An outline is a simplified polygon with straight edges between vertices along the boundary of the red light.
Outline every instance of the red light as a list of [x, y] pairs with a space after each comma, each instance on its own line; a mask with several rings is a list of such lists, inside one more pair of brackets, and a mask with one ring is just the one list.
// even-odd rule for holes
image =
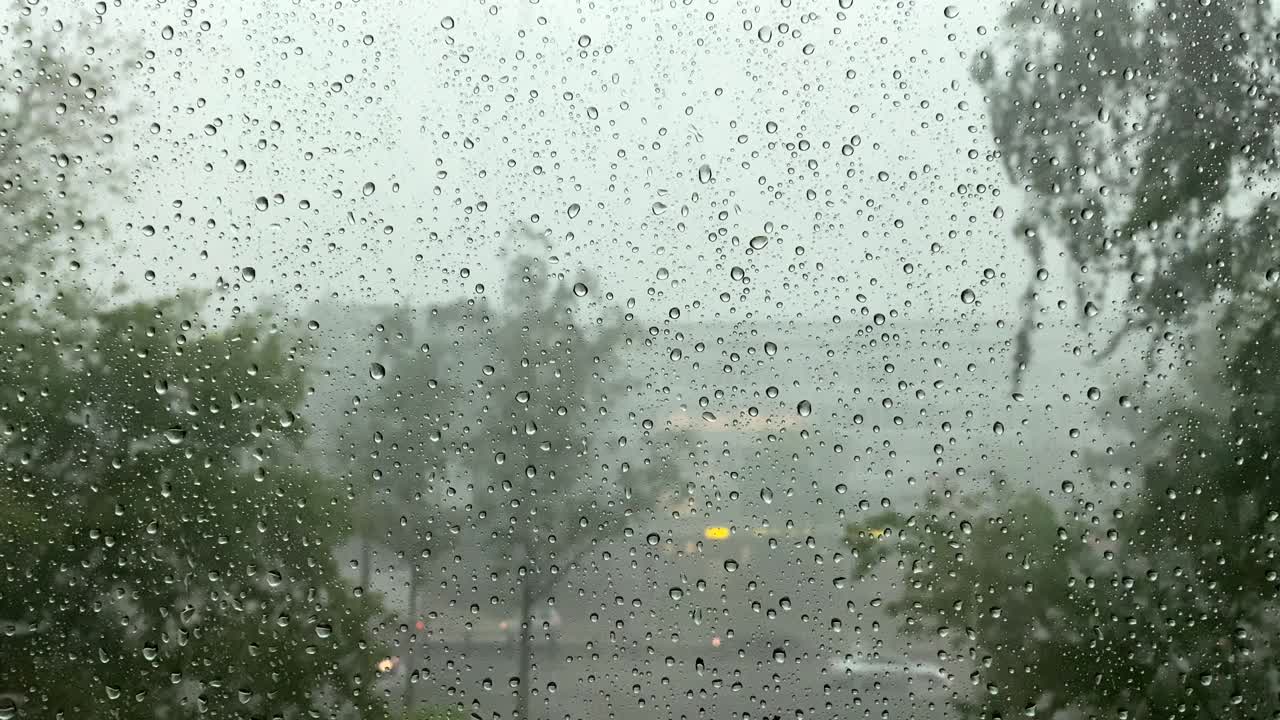
[[420, 631], [425, 629], [425, 623], [420, 620], [416, 622], [416, 626], [417, 630], [421, 630]]

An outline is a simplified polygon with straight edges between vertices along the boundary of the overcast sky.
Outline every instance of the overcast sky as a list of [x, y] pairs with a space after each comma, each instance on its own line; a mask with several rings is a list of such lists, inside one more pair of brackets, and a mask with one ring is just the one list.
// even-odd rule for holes
[[[927, 453], [944, 421], [956, 423], [947, 462], [998, 464], [1022, 473], [1049, 461], [1073, 475], [1080, 466], [1060, 448], [1111, 442], [1101, 423], [1086, 438], [1063, 440], [1098, 410], [1083, 398], [1087, 387], [1120, 383], [1084, 361], [1106, 336], [1079, 331], [1067, 268], [1055, 257], [1033, 311], [1044, 324], [1024, 402], [1010, 401], [1011, 337], [1025, 310], [1019, 296], [1034, 271], [1010, 230], [1024, 200], [994, 157], [982, 94], [969, 75], [969, 62], [999, 31], [997, 3], [841, 2], [543, 2], [329, 3], [222, 1], [191, 6], [171, 1], [106, 5], [91, 36], [135, 40], [141, 67], [123, 66], [118, 81], [136, 109], [121, 116], [116, 163], [130, 178], [128, 194], [110, 212], [124, 255], [107, 255], [96, 276], [104, 283], [125, 280], [137, 296], [229, 282], [207, 313], [210, 318], [272, 299], [292, 321], [321, 323], [317, 343], [338, 346], [359, 339], [333, 332], [333, 309], [369, 303], [421, 303], [463, 295], [498, 297], [504, 256], [514, 248], [552, 259], [575, 281], [590, 273], [588, 301], [632, 306], [638, 328], [661, 326], [664, 332], [746, 320], [764, 327], [805, 324], [778, 359], [813, 375], [807, 394], [818, 399], [855, 373], [862, 403], [927, 387], [913, 425], [899, 431], [903, 444]], [[692, 383], [667, 409], [682, 412], [711, 386]], [[38, 23], [76, 16], [71, 3], [40, 10]], [[823, 409], [836, 425], [855, 407], [847, 396]], [[653, 351], [662, 359], [679, 343], [664, 335]], [[886, 318], [873, 334], [855, 337], [877, 312]], [[649, 360], [651, 376], [688, 371]], [[513, 231], [526, 226], [547, 239], [530, 241]], [[999, 440], [991, 430], [998, 420], [1012, 430]], [[1119, 316], [1108, 304], [1099, 327]]]

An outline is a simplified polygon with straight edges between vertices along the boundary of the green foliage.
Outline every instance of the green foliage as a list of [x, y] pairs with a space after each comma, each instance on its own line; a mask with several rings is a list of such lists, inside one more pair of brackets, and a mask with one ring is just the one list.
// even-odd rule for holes
[[[44, 37], [47, 51], [16, 50], [0, 98], [0, 156], [6, 176], [0, 187], [0, 211], [6, 227], [0, 295], [0, 555], [0, 709], [30, 717], [108, 717], [133, 718], [214, 716], [385, 715], [381, 701], [369, 693], [374, 656], [364, 637], [379, 608], [375, 597], [354, 597], [331, 557], [347, 526], [337, 486], [305, 460], [306, 423], [297, 416], [305, 396], [305, 371], [297, 346], [276, 331], [265, 313], [219, 323], [202, 315], [204, 295], [192, 293], [140, 303], [92, 296], [77, 275], [80, 245], [105, 241], [105, 222], [92, 212], [111, 190], [109, 157], [101, 146], [101, 103], [111, 104], [113, 68], [99, 58], [71, 60], [65, 37], [40, 36], [25, 21], [30, 9], [21, 7], [4, 40], [9, 47]], [[96, 102], [59, 88], [92, 88]]]
[[[1029, 2], [1016, 2], [1007, 14], [1009, 28], [975, 61], [975, 73], [987, 92], [992, 133], [1009, 179], [1030, 193], [1019, 229], [1036, 265], [1045, 265], [1045, 242], [1061, 242], [1077, 275], [1080, 308], [1099, 297], [1119, 275], [1127, 292], [1128, 330], [1116, 335], [1114, 348], [1129, 331], [1148, 328], [1152, 344], [1161, 340], [1163, 328], [1192, 325], [1213, 309], [1228, 328], [1236, 321], [1261, 324], [1271, 342], [1280, 287], [1266, 272], [1280, 266], [1280, 250], [1273, 239], [1278, 200], [1269, 180], [1277, 149], [1274, 129], [1280, 77], [1274, 70], [1277, 23], [1274, 8], [1268, 4], [1185, 0], [1156, 4], [1093, 0], [1070, 8]], [[1029, 358], [1033, 315], [1028, 312], [1019, 340], [1019, 363]], [[1032, 280], [1025, 299], [1032, 302], [1038, 285]]]
[[[1166, 388], [1133, 392], [1108, 422], [1136, 440], [1124, 460], [1110, 453], [1086, 458], [1096, 481], [1085, 497], [1067, 493], [1054, 500], [999, 480], [987, 493], [934, 488], [917, 517], [876, 517], [875, 524], [899, 530], [888, 542], [850, 533], [865, 579], [896, 575], [903, 594], [892, 608], [907, 632], [940, 645], [952, 673], [970, 676], [977, 689], [961, 703], [970, 718], [1057, 714], [1081, 717], [1276, 717], [1280, 710], [1275, 638], [1280, 636], [1280, 586], [1277, 563], [1280, 499], [1275, 481], [1280, 395], [1270, 382], [1279, 367], [1280, 253], [1273, 239], [1277, 199], [1267, 180], [1275, 159], [1275, 110], [1280, 80], [1271, 68], [1280, 28], [1271, 5], [1193, 2], [1138, 4], [1095, 1], [1072, 7], [1019, 2], [1008, 14], [1009, 28], [975, 67], [989, 97], [992, 130], [1008, 175], [1031, 194], [1020, 228], [1036, 265], [1044, 262], [1046, 242], [1061, 242], [1076, 269], [1081, 310], [1120, 278], [1130, 318], [1111, 339], [1114, 351], [1135, 328], [1147, 330], [1149, 364], [1165, 356], [1176, 381]], [[1213, 354], [1196, 353], [1194, 340], [1164, 349], [1173, 329], [1202, 335]], [[1027, 362], [1035, 312], [1028, 308], [1016, 360]]]

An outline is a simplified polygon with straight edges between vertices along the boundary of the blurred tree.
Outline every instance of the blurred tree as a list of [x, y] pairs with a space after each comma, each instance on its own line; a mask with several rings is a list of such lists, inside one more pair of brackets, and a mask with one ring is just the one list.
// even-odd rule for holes
[[629, 393], [623, 350], [626, 344], [624, 320], [593, 277], [583, 272], [576, 277], [554, 268], [531, 251], [510, 257], [501, 307], [479, 308], [472, 312], [484, 325], [469, 342], [478, 367], [476, 401], [469, 411], [470, 451], [460, 454], [474, 483], [473, 515], [491, 530], [485, 542], [494, 561], [493, 570], [510, 578], [519, 614], [517, 718], [528, 719], [534, 633], [554, 632], [546, 610], [556, 585], [590, 549], [615, 537], [626, 517], [651, 509], [662, 489], [677, 482], [677, 460], [645, 457], [633, 468], [623, 435]]
[[264, 314], [218, 323], [202, 315], [204, 295], [192, 293], [145, 303], [93, 296], [78, 273], [84, 252], [106, 238], [106, 222], [93, 212], [111, 190], [111, 160], [99, 138], [113, 96], [111, 55], [72, 55], [73, 31], [58, 35], [32, 30], [30, 7], [22, 4], [2, 31], [7, 48], [0, 100], [0, 209], [8, 238], [0, 247], [0, 466], [0, 584], [0, 668], [0, 716], [153, 718], [238, 715], [293, 717], [301, 713], [383, 715], [382, 704], [367, 688], [374, 664], [364, 636], [377, 608], [374, 597], [354, 597], [341, 579], [331, 554], [345, 524], [337, 488], [307, 465], [300, 450], [307, 426], [297, 415], [306, 393], [299, 351]]
[[[1278, 717], [1280, 704], [1275, 638], [1280, 637], [1275, 449], [1280, 446], [1280, 395], [1271, 382], [1280, 367], [1280, 251], [1275, 242], [1277, 199], [1274, 180], [1280, 35], [1274, 6], [1264, 3], [1181, 1], [1143, 4], [1092, 1], [1072, 6], [1018, 2], [1007, 15], [1008, 25], [996, 45], [980, 54], [974, 71], [989, 95], [991, 122], [999, 158], [1030, 199], [1019, 228], [1036, 266], [1044, 264], [1046, 242], [1061, 242], [1077, 274], [1078, 304], [1087, 321], [1108, 306], [1101, 297], [1122, 286], [1127, 317], [1113, 323], [1107, 353], [1134, 346], [1129, 336], [1144, 334], [1147, 367], [1171, 379], [1115, 392], [1124, 399], [1103, 420], [1134, 439], [1130, 450], [1085, 457], [1097, 484], [1087, 499], [1067, 483], [1058, 502], [1029, 491], [1012, 494], [1002, 480], [978, 501], [936, 488], [916, 517], [880, 516], [871, 522], [891, 529], [884, 538], [853, 529], [849, 538], [867, 573], [901, 573], [902, 598], [894, 610], [917, 637], [943, 637], [952, 669], [968, 665], [980, 690], [962, 703], [970, 717], [1067, 714], [1078, 717]], [[1028, 285], [1026, 318], [1017, 343], [1018, 373], [1028, 360], [1039, 300], [1037, 278]]]
[[369, 376], [378, 388], [362, 413], [367, 436], [363, 441], [373, 448], [364, 462], [361, 508], [357, 522], [365, 554], [373, 544], [386, 548], [404, 571], [407, 606], [402, 622], [412, 637], [402, 662], [410, 677], [404, 689], [404, 707], [414, 713], [415, 692], [422, 673], [413, 663], [422, 658], [414, 653], [427, 628], [420, 604], [427, 562], [434, 554], [449, 547], [457, 521], [450, 516], [460, 496], [451, 477], [458, 470], [457, 449], [445, 438], [446, 429], [461, 424], [469, 395], [463, 380], [470, 348], [446, 340], [469, 315], [466, 301], [438, 305], [421, 310], [411, 304], [388, 311], [377, 325], [379, 338]]

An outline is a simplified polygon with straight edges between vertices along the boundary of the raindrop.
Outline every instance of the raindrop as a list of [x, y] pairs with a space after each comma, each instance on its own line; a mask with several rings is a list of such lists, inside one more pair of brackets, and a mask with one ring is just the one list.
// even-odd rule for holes
[[264, 196], [260, 196], [255, 199], [255, 208], [259, 211], [265, 211], [269, 208], [269, 203], [268, 199]]
[[375, 192], [376, 188], [375, 184], [372, 182], [364, 182], [362, 189], [362, 194], [367, 197], [371, 195]]
[[655, 216], [659, 216], [663, 214], [667, 211], [668, 207], [666, 204], [660, 201], [652, 203], [651, 210]]
[[768, 244], [768, 238], [763, 235], [758, 235], [751, 238], [748, 245], [754, 250], [761, 250]]
[[672, 587], [669, 591], [669, 596], [674, 600], [679, 600], [683, 597], [684, 593], [683, 589], [679, 587]]
[[591, 36], [583, 34], [578, 38], [577, 43], [580, 48], [586, 48], [590, 46], [592, 41]]
[[949, 5], [944, 8], [943, 13], [945, 17], [949, 19], [953, 19], [957, 17], [959, 13], [958, 7], [954, 5]]
[[738, 567], [737, 561], [732, 559], [728, 559], [724, 561], [723, 566], [724, 570], [729, 573], [733, 573], [737, 571]]
[[581, 282], [577, 282], [573, 287], [573, 293], [578, 297], [585, 297], [588, 293], [588, 286]]
[[183, 442], [187, 433], [186, 429], [180, 426], [174, 426], [165, 431], [166, 440], [172, 445], [177, 445]]
[[1084, 309], [1085, 315], [1089, 317], [1094, 317], [1099, 314], [1100, 310], [1097, 305], [1090, 301], [1091, 302], [1086, 302]]
[[961, 301], [965, 304], [971, 304], [975, 302], [976, 296], [974, 292], [970, 289], [966, 288], [962, 292], [960, 296]]
[[698, 170], [698, 178], [701, 183], [706, 184], [712, 179], [712, 171], [708, 164], [702, 164]]
[[577, 203], [573, 203], [567, 207], [567, 213], [569, 218], [572, 219], [577, 217], [581, 210], [581, 206]]
[[806, 400], [801, 400], [797, 406], [797, 413], [802, 417], [806, 417], [810, 415], [812, 411], [812, 407], [810, 401]]
[[1100, 400], [1102, 395], [1100, 389], [1097, 387], [1090, 387], [1087, 391], [1087, 395], [1088, 399], [1092, 401], [1096, 401]]
[[329, 638], [332, 634], [332, 626], [325, 624], [320, 624], [315, 627], [315, 634], [320, 638]]
[[445, 16], [440, 23], [441, 27], [446, 30], [451, 30], [455, 27], [455, 23], [454, 19], [450, 16]]
[[251, 266], [244, 266], [241, 271], [241, 277], [246, 282], [252, 282], [256, 277], [256, 270]]
[[773, 492], [770, 488], [766, 487], [761, 489], [760, 494], [762, 501], [766, 504], [771, 504], [774, 496]]
[[374, 362], [370, 364], [369, 372], [370, 376], [373, 380], [380, 380], [384, 378], [386, 373], [386, 368], [380, 363]]
[[1002, 422], [997, 421], [993, 425], [993, 433], [998, 436], [1004, 434], [1005, 428]]
[[773, 341], [769, 341], [764, 344], [764, 351], [766, 355], [770, 356], [774, 356], [777, 352], [777, 346]]
[[656, 533], [651, 533], [646, 536], [646, 541], [648, 545], [652, 546], [656, 546], [660, 541], [660, 536]]

